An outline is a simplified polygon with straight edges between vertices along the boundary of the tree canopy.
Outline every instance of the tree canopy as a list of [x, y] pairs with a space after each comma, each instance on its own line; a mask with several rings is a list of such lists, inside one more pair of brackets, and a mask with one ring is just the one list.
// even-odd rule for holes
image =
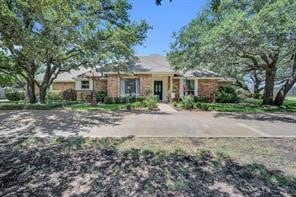
[[[13, 1], [5, 0], [0, 3], [0, 49], [1, 55], [6, 57], [6, 66], [0, 67], [3, 72], [8, 72], [16, 74], [26, 81], [29, 100], [32, 103], [36, 102], [35, 90], [35, 86], [39, 87], [40, 95], [40, 101], [45, 102], [46, 91], [59, 74], [81, 66], [88, 67], [92, 67], [98, 64], [127, 61], [134, 55], [133, 46], [142, 43], [146, 36], [146, 32], [149, 27], [146, 22], [142, 21], [137, 23], [129, 20], [128, 10], [131, 9], [131, 5], [125, 0], [55, 0], [39, 1], [17, 0]], [[44, 71], [44, 78], [40, 81], [35, 78], [41, 70]]]
[[168, 56], [172, 64], [176, 65], [177, 69], [189, 69], [195, 67], [206, 67], [234, 78], [239, 85], [244, 86], [246, 79], [253, 80], [257, 87], [264, 87], [264, 104], [281, 104], [282, 101], [273, 101], [273, 93], [274, 85], [279, 82], [290, 83], [281, 93], [283, 98], [295, 82], [293, 63], [295, 59], [296, 41], [296, 2], [292, 0], [235, 0], [226, 0], [220, 2], [219, 6], [215, 12], [210, 5], [200, 13], [200, 15], [179, 31], [175, 36], [175, 41], [171, 46], [171, 51]]

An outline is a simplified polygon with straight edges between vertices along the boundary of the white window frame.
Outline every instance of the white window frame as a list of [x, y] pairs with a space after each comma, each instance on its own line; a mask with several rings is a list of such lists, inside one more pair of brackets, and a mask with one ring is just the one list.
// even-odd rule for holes
[[[80, 85], [80, 89], [83, 90], [89, 90], [90, 88], [90, 81], [88, 80], [81, 80]], [[88, 84], [83, 84], [83, 82], [88, 82]], [[83, 87], [87, 85], [89, 87]]]

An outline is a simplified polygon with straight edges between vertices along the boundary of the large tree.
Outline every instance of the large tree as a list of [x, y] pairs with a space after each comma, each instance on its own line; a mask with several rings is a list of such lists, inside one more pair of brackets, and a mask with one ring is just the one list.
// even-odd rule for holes
[[[202, 14], [195, 19], [179, 33], [169, 56], [172, 61], [177, 63], [182, 59], [186, 59], [189, 66], [203, 66], [215, 68], [219, 68], [223, 71], [231, 70], [238, 71], [244, 76], [255, 79], [257, 74], [264, 75], [264, 82], [260, 81], [264, 87], [264, 95], [263, 104], [274, 104], [281, 105], [285, 96], [295, 82], [295, 69], [293, 69], [294, 61], [296, 35], [295, 30], [296, 26], [295, 21], [296, 2], [292, 0], [251, 0], [240, 0], [234, 1], [230, 0], [220, 1], [218, 11], [214, 11], [209, 8], [203, 11]], [[285, 82], [275, 100], [273, 100], [273, 92], [275, 83]]]
[[[40, 102], [44, 103], [48, 89], [56, 77], [62, 72], [66, 72], [72, 69], [77, 69], [81, 66], [92, 67], [105, 62], [111, 63], [114, 61], [125, 61], [133, 55], [133, 46], [142, 42], [146, 35], [148, 25], [144, 22], [137, 23], [130, 21], [128, 11], [132, 6], [125, 0], [54, 0], [40, 1], [18, 0], [3, 0], [0, 5], [0, 49], [12, 64], [7, 71], [22, 77], [25, 80], [28, 99], [30, 103], [36, 102], [35, 87], [38, 87], [40, 94]], [[42, 81], [36, 80], [36, 76], [41, 70], [45, 73]]]

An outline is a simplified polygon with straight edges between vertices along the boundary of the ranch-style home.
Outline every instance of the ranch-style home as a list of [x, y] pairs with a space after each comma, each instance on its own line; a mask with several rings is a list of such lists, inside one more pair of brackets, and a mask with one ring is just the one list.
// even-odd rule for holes
[[102, 68], [90, 69], [81, 68], [80, 70], [73, 70], [69, 72], [62, 73], [54, 82], [51, 87], [52, 90], [58, 90], [75, 89], [77, 92], [77, 98], [80, 100], [89, 100], [93, 90], [98, 91], [105, 91], [107, 95], [113, 97], [136, 96], [144, 96], [148, 88], [150, 88], [160, 101], [169, 101], [170, 97], [174, 99], [179, 98], [185, 95], [190, 95], [203, 96], [212, 99], [220, 86], [231, 84], [233, 82], [226, 79], [213, 72], [202, 69], [197, 69], [183, 73], [172, 69], [166, 57], [156, 54], [147, 56], [142, 56], [138, 57], [139, 61], [133, 65], [128, 66], [127, 72], [121, 72], [121, 73], [103, 70]]

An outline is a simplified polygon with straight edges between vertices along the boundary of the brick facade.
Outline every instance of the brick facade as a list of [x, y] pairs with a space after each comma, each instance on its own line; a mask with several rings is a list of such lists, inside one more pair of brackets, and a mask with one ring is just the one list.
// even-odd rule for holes
[[95, 90], [98, 91], [103, 91], [107, 92], [107, 80], [103, 79], [96, 79], [95, 82]]
[[107, 95], [110, 96], [115, 97], [119, 96], [120, 92], [120, 88], [119, 85], [120, 81], [119, 80], [119, 76], [117, 75], [109, 75], [107, 78]]
[[145, 75], [141, 74], [143, 75], [138, 75], [140, 82], [140, 95], [143, 96], [144, 96], [148, 88], [153, 88], [152, 85], [152, 74], [146, 75]]
[[205, 96], [211, 99], [212, 100], [214, 100], [215, 96], [216, 91], [217, 93], [218, 87], [218, 80], [216, 79], [199, 79], [198, 82], [198, 95], [201, 96]]
[[75, 89], [75, 82], [54, 82], [52, 85], [52, 90], [65, 91], [63, 90], [71, 89]]
[[181, 98], [180, 97], [180, 79], [173, 79], [173, 92], [175, 92], [175, 99]]

